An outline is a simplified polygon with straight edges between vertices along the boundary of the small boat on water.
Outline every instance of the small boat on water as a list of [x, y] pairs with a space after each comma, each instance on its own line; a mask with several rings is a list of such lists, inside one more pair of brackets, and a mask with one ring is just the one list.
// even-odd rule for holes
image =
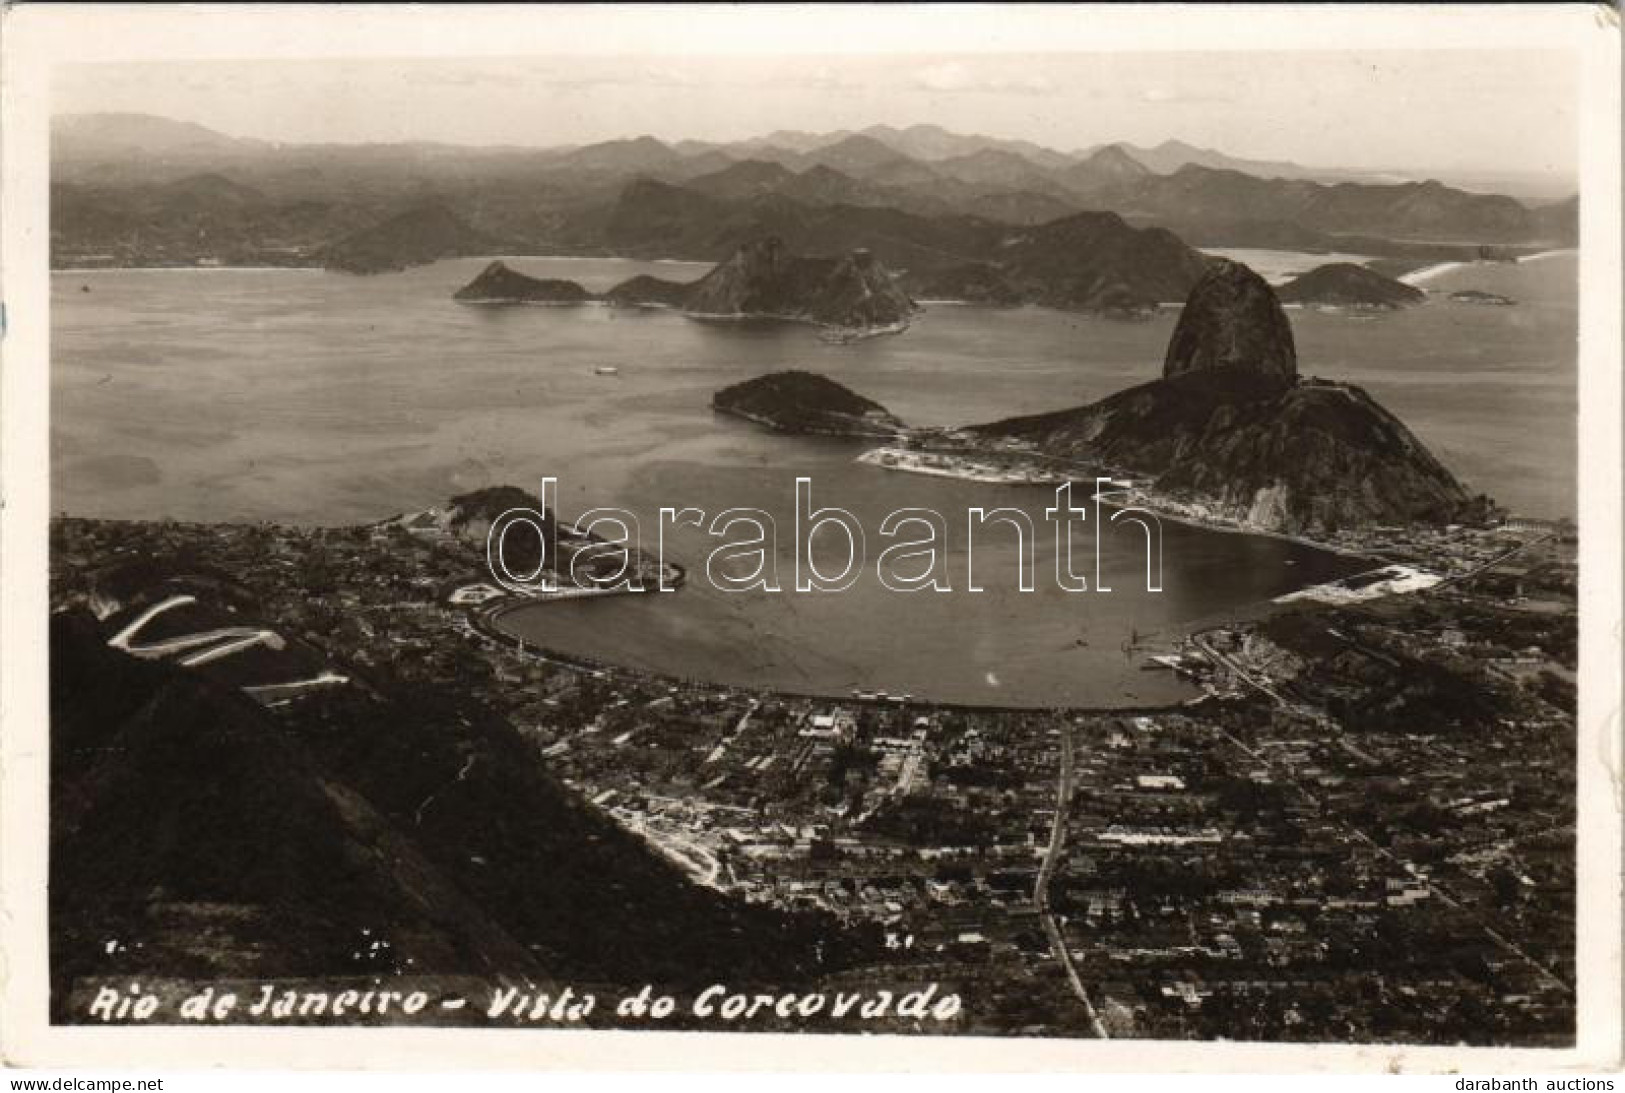
[[620, 373], [617, 366], [601, 365], [594, 368], [595, 375], [606, 376], [616, 376]]

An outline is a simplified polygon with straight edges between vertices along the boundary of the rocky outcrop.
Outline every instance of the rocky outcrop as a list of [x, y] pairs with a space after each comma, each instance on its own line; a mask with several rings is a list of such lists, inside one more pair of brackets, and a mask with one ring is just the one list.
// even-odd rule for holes
[[1475, 289], [1466, 289], [1450, 293], [1448, 299], [1453, 302], [1490, 306], [1513, 306], [1518, 301], [1506, 296]]
[[865, 250], [856, 250], [838, 258], [810, 257], [791, 254], [776, 236], [745, 244], [693, 286], [685, 306], [692, 315], [719, 318], [763, 317], [805, 321], [829, 327], [853, 330], [893, 327], [905, 324], [916, 308], [876, 256]]
[[1333, 263], [1318, 267], [1293, 279], [1278, 289], [1278, 298], [1284, 303], [1296, 303], [1325, 306], [1385, 309], [1395, 309], [1420, 303], [1427, 299], [1424, 291], [1368, 268], [1351, 263]]
[[901, 289], [885, 266], [868, 249], [857, 249], [840, 258], [825, 277], [816, 297], [810, 302], [809, 315], [814, 321], [835, 327], [860, 329], [895, 326], [905, 323], [917, 308], [913, 300]]
[[861, 396], [841, 384], [817, 373], [795, 370], [770, 374], [724, 388], [713, 395], [712, 408], [717, 411], [741, 417], [779, 432], [862, 437], [892, 437], [903, 428], [902, 423], [879, 404]]
[[453, 298], [466, 303], [582, 304], [593, 300], [593, 295], [580, 285], [572, 281], [555, 279], [538, 279], [514, 270], [501, 261], [493, 261], [472, 281], [456, 292]]
[[1243, 264], [1223, 259], [1208, 270], [1191, 291], [1166, 351], [1163, 372], [1164, 379], [1201, 371], [1234, 370], [1289, 384], [1297, 375], [1296, 349], [1289, 321], [1273, 291], [1263, 278]]

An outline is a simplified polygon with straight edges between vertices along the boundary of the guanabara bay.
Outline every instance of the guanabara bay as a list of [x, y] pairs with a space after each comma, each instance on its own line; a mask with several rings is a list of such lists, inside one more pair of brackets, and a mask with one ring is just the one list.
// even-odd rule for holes
[[1361, 53], [1165, 53], [935, 59], [903, 40], [897, 58], [595, 58], [245, 62], [118, 72], [66, 65], [51, 131], [49, 740], [50, 1019], [57, 1023], [366, 1025], [693, 1031], [1308, 1043], [1562, 1048], [1576, 1043], [1578, 205], [1575, 71], [1558, 56], [1418, 49], [1383, 55], [1380, 79]]

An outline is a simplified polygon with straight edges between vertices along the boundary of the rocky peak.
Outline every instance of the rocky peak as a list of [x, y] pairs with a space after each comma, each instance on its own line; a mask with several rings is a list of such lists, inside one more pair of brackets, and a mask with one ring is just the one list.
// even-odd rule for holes
[[1297, 377], [1295, 346], [1290, 324], [1273, 290], [1259, 275], [1241, 263], [1221, 259], [1206, 272], [1191, 291], [1169, 344], [1163, 370], [1164, 379], [1209, 370], [1233, 370], [1292, 383]]
[[747, 243], [693, 286], [685, 304], [690, 313], [705, 316], [732, 316], [753, 315], [805, 320], [828, 326], [853, 329], [896, 326], [905, 322], [915, 307], [875, 255], [863, 249], [837, 257], [800, 256], [788, 250], [779, 238], [770, 236]]

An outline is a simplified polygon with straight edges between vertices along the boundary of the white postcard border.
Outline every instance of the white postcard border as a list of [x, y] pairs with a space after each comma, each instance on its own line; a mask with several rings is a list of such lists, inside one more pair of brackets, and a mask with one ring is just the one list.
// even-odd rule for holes
[[[1618, 11], [1601, 5], [1333, 6], [949, 6], [617, 7], [39, 5], [5, 8], [0, 29], [0, 291], [7, 309], [0, 368], [0, 862], [0, 1056], [11, 1064], [303, 1067], [876, 1071], [1376, 1071], [1497, 1073], [1599, 1068], [1618, 1062], [1621, 1038], [1621, 481], [1620, 66]], [[48, 86], [53, 64], [213, 57], [540, 56], [567, 54], [996, 53], [1128, 50], [1348, 50], [1361, 48], [1547, 48], [1569, 52], [1581, 70], [1582, 205], [1580, 399], [1581, 621], [1579, 728], [1579, 1021], [1576, 1047], [1558, 1050], [918, 1037], [526, 1030], [52, 1027], [46, 1017], [47, 528], [48, 523]]]

